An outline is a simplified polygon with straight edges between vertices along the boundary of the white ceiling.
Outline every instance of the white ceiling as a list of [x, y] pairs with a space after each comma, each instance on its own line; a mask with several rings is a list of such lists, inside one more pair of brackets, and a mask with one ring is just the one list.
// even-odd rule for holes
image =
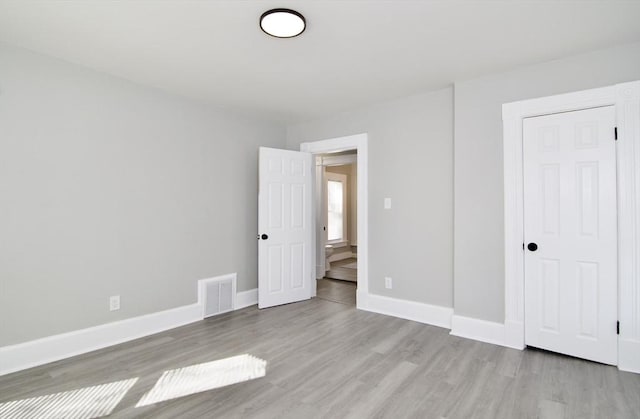
[[[453, 82], [587, 51], [640, 40], [640, 1], [359, 1], [284, 1], [96, 0], [56, 1], [0, 0], [0, 41], [25, 47], [144, 84], [234, 110], [290, 122], [314, 118], [379, 101], [443, 87]], [[259, 30], [258, 19], [262, 12], [275, 7], [292, 7], [306, 16], [308, 27], [301, 37], [291, 39], [272, 39]]]

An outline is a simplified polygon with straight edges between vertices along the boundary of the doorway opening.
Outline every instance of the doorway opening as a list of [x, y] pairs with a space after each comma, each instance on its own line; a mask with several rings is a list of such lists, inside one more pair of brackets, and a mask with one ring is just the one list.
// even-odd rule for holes
[[357, 150], [349, 150], [344, 152], [320, 154], [315, 156], [317, 169], [316, 173], [320, 178], [316, 189], [317, 215], [316, 236], [319, 249], [324, 249], [324, 256], [321, 251], [316, 253], [317, 297], [338, 303], [355, 306], [356, 302], [357, 272]]
[[[314, 218], [316, 223], [313, 242], [314, 272], [311, 290], [312, 296], [316, 296], [345, 304], [354, 304], [359, 308], [365, 307], [368, 291], [367, 260], [368, 256], [367, 159], [367, 133], [300, 144], [300, 151], [312, 153], [315, 159], [314, 184]], [[329, 192], [332, 200], [329, 206]]]

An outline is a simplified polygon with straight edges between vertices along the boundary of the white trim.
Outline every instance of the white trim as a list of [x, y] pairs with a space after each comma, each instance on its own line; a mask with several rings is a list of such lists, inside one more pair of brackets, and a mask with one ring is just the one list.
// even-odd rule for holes
[[618, 367], [622, 370], [640, 373], [640, 81], [615, 85], [616, 111], [618, 134], [617, 148], [618, 174], [618, 236], [619, 310], [620, 331], [618, 347]]
[[330, 256], [329, 256], [328, 260], [329, 262], [333, 262], [352, 258], [357, 258], [357, 254], [355, 254], [351, 252], [339, 252], [341, 253], [336, 253]]
[[633, 340], [620, 338], [618, 345], [619, 356], [618, 361], [618, 368], [623, 371], [631, 372], [640, 374], [640, 355], [640, 342]]
[[505, 325], [501, 323], [492, 322], [458, 315], [453, 315], [451, 323], [451, 335], [470, 339], [497, 345], [509, 347], [506, 340]]
[[[326, 236], [326, 220], [327, 214], [323, 211], [316, 211], [315, 208], [322, 208], [326, 191], [325, 182], [325, 168], [322, 164], [322, 157], [316, 154], [315, 158], [314, 201], [314, 211], [315, 228], [313, 236], [316, 251], [315, 254], [315, 275], [316, 279], [321, 279], [325, 276], [326, 270], [326, 252], [325, 248]], [[316, 297], [316, 288], [314, 285], [311, 289], [311, 296]]]
[[202, 320], [202, 308], [200, 304], [193, 304], [92, 327], [47, 337], [14, 345], [0, 347], [0, 375], [6, 374], [56, 361], [114, 345], [157, 333]]
[[336, 241], [333, 241], [326, 243], [329, 244], [335, 249], [339, 249], [344, 248], [350, 246], [348, 240], [340, 240]]
[[[318, 154], [351, 150], [355, 149], [357, 153], [357, 215], [358, 246], [357, 278], [358, 290], [356, 298], [357, 307], [362, 309], [362, 297], [368, 295], [368, 170], [368, 134], [364, 133], [350, 136], [342, 137], [319, 141], [302, 143], [300, 147], [300, 151]], [[309, 279], [312, 292], [315, 296], [316, 285], [315, 262], [312, 267], [314, 271]], [[315, 228], [314, 233], [312, 254], [316, 254]]]
[[258, 288], [248, 290], [239, 292], [236, 295], [234, 310], [242, 309], [243, 308], [258, 304]]
[[528, 117], [605, 106], [615, 105], [618, 131], [617, 153], [618, 201], [618, 278], [620, 334], [618, 345], [618, 365], [620, 369], [640, 371], [640, 280], [640, 81], [554, 96], [504, 104], [503, 109], [505, 216], [505, 342], [509, 347], [524, 348], [524, 256], [522, 248], [523, 238], [522, 153], [522, 120]]
[[[198, 299], [197, 303], [87, 328], [34, 340], [14, 345], [0, 347], [0, 376], [6, 374], [34, 367], [122, 343], [168, 330], [202, 320], [204, 315], [204, 296], [202, 286], [208, 281], [231, 279], [236, 282], [237, 274], [233, 273], [198, 281]], [[257, 288], [235, 293], [235, 286], [232, 290], [235, 294], [234, 305], [234, 310], [256, 305], [258, 301], [258, 292]]]
[[358, 289], [357, 294], [361, 294], [358, 300], [359, 304], [358, 308], [363, 310], [391, 316], [445, 328], [451, 328], [451, 320], [453, 313], [453, 308], [434, 305], [372, 294], [364, 294]]
[[321, 157], [321, 161], [323, 166], [336, 166], [347, 165], [357, 163], [357, 158], [356, 154], [347, 154], [349, 155], [331, 156], [327, 156]]

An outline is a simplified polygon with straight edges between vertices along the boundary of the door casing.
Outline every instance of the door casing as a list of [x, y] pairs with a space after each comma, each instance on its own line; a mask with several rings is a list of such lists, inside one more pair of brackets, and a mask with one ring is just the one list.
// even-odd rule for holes
[[505, 312], [504, 345], [524, 350], [524, 252], [522, 247], [524, 238], [523, 177], [523, 135], [522, 124], [524, 118], [606, 106], [615, 106], [617, 135], [616, 145], [618, 190], [618, 317], [620, 324], [620, 333], [618, 337], [618, 369], [640, 373], [640, 80], [601, 88], [504, 104], [502, 109], [503, 127], [505, 222]]

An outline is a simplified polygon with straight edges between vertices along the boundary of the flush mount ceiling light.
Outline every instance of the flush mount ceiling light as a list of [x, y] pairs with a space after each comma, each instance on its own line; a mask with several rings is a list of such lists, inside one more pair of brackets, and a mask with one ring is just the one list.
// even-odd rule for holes
[[279, 38], [291, 38], [300, 35], [306, 29], [306, 20], [301, 14], [291, 9], [278, 8], [266, 11], [260, 18], [260, 26], [263, 31], [269, 35]]

